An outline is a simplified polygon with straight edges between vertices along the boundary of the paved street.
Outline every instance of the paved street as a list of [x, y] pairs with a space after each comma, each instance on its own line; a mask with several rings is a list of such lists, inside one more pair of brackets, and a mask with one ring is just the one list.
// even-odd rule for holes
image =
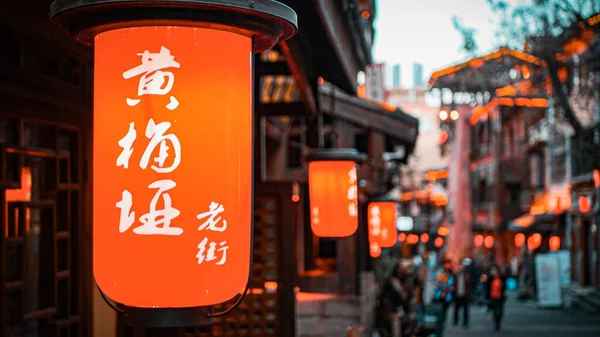
[[460, 326], [452, 327], [453, 309], [449, 309], [446, 337], [471, 337], [488, 335], [502, 337], [567, 337], [600, 336], [600, 316], [593, 316], [577, 311], [538, 309], [534, 302], [519, 303], [511, 297], [507, 302], [505, 309], [505, 315], [501, 332], [493, 333], [492, 313], [485, 314], [477, 307], [473, 306], [471, 310], [471, 326], [467, 331]]

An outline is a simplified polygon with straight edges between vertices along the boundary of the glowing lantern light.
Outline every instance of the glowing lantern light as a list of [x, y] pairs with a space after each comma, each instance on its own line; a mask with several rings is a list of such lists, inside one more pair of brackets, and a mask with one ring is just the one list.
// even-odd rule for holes
[[246, 292], [251, 267], [253, 132], [252, 104], [253, 98], [253, 53], [265, 51], [297, 33], [296, 12], [276, 1], [254, 0], [244, 8], [235, 0], [189, 1], [168, 0], [158, 1], [55, 0], [51, 8], [52, 24], [84, 44], [94, 47], [93, 240], [93, 266], [95, 279], [107, 303], [117, 302], [127, 325], [154, 326], [187, 326], [211, 323], [214, 317], [229, 312], [214, 313], [211, 307], [239, 296], [232, 308], [238, 305]]
[[299, 202], [300, 198], [300, 187], [298, 182], [294, 182], [292, 185], [292, 201], [296, 203]]
[[481, 247], [484, 243], [484, 239], [483, 235], [477, 234], [479, 235], [475, 235], [474, 240], [474, 245], [477, 247]]
[[552, 236], [549, 240], [549, 247], [551, 251], [556, 251], [560, 249], [561, 244], [561, 240], [559, 236]]
[[372, 242], [374, 243], [370, 243], [370, 255], [372, 258], [376, 258], [380, 256], [382, 251], [381, 246], [376, 242]]
[[528, 249], [530, 250], [534, 250], [540, 247], [541, 246], [542, 238], [541, 234], [537, 233], [534, 233], [529, 237], [527, 241]]
[[582, 213], [587, 213], [589, 212], [591, 208], [591, 204], [590, 199], [588, 196], [580, 196], [578, 200], [579, 202], [579, 211]]
[[370, 243], [377, 243], [384, 248], [393, 247], [397, 241], [397, 231], [396, 224], [398, 216], [396, 201], [391, 199], [378, 199], [380, 200], [370, 202], [368, 208], [368, 218], [369, 240]]
[[409, 234], [407, 237], [406, 242], [409, 244], [413, 245], [418, 243], [419, 241], [419, 236], [415, 234]]
[[437, 237], [434, 241], [434, 243], [435, 247], [440, 248], [444, 245], [444, 239], [441, 237]]
[[447, 120], [448, 116], [448, 112], [444, 110], [443, 110], [439, 112], [439, 116], [440, 120], [444, 121]]
[[406, 240], [407, 236], [405, 233], [400, 233], [398, 236], [398, 241], [402, 243], [403, 242]]
[[484, 240], [484, 246], [489, 249], [493, 247], [494, 243], [494, 237], [492, 236], [486, 236]]
[[314, 150], [307, 158], [309, 165], [309, 190], [311, 217], [311, 227], [314, 234], [320, 237], [346, 237], [354, 234], [358, 226], [358, 191], [357, 162], [364, 160], [366, 156], [359, 154], [355, 149], [329, 149], [325, 150]]
[[450, 118], [455, 121], [459, 118], [459, 114], [457, 110], [452, 110], [450, 114]]
[[518, 248], [522, 247], [525, 243], [526, 240], [525, 235], [526, 234], [521, 233], [517, 233], [515, 236], [514, 240], [515, 242], [515, 246]]
[[596, 169], [596, 170], [593, 171], [593, 177], [594, 185], [597, 189], [598, 188], [600, 187], [600, 171]]
[[425, 233], [421, 234], [421, 235], [420, 239], [422, 243], [426, 243], [428, 242], [430, 237], [429, 238], [429, 234]]
[[438, 235], [443, 236], [448, 236], [450, 233], [450, 229], [447, 227], [446, 227], [443, 226], [438, 228]]

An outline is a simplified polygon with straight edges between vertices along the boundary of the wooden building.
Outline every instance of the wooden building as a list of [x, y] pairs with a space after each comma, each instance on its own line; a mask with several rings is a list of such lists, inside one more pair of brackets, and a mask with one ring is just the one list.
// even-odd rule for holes
[[[85, 48], [50, 28], [48, 16], [51, 0], [0, 3], [0, 130], [2, 167], [0, 200], [2, 204], [0, 255], [0, 330], [2, 336], [187, 336], [328, 336], [345, 332], [346, 326], [369, 328], [372, 321], [373, 291], [369, 260], [365, 218], [361, 218], [359, 230], [354, 236], [339, 241], [316, 238], [309, 229], [306, 165], [301, 158], [312, 148], [354, 148], [369, 155], [369, 163], [360, 167], [362, 207], [369, 196], [384, 194], [389, 188], [398, 163], [387, 166], [382, 154], [403, 146], [407, 157], [414, 147], [418, 131], [418, 120], [388, 106], [356, 98], [356, 75], [370, 63], [374, 34], [375, 0], [315, 1], [293, 0], [281, 1], [297, 11], [301, 26], [298, 36], [255, 57], [255, 159], [254, 259], [250, 290], [241, 306], [211, 326], [175, 329], [145, 329], [125, 327], [100, 296], [93, 280], [91, 263], [92, 232], [91, 209], [92, 107], [93, 50]], [[329, 306], [342, 317], [322, 317], [315, 307]], [[360, 301], [361, 297], [371, 298], [370, 302]], [[335, 310], [339, 303], [345, 310]]]

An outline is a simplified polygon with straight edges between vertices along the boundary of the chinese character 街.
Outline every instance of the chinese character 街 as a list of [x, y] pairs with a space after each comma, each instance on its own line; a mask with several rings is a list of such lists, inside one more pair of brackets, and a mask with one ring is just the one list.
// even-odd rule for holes
[[[129, 79], [139, 75], [143, 74], [139, 81], [138, 88], [138, 96], [147, 95], [165, 95], [169, 93], [173, 86], [174, 82], [174, 74], [163, 69], [174, 68], [180, 68], [180, 64], [174, 60], [174, 57], [166, 47], [162, 46], [159, 53], [150, 53], [147, 49], [142, 53], [137, 55], [142, 57], [141, 64], [124, 72], [123, 79]], [[165, 106], [170, 110], [174, 110], [180, 104], [174, 96], [170, 96], [170, 102]], [[127, 98], [127, 105], [134, 106], [140, 102], [140, 99], [133, 99]]]
[[[220, 252], [221, 257], [220, 260], [215, 263], [217, 265], [222, 265], [226, 263], [227, 259], [227, 251], [229, 247], [226, 245], [228, 241], [222, 241], [218, 244], [219, 248], [217, 250], [217, 242], [209, 242], [207, 237], [205, 237], [198, 246], [199, 251], [196, 256], [198, 260], [198, 264], [202, 264], [204, 262], [209, 262], [213, 261], [217, 259], [215, 252]], [[206, 248], [208, 244], [208, 249]]]

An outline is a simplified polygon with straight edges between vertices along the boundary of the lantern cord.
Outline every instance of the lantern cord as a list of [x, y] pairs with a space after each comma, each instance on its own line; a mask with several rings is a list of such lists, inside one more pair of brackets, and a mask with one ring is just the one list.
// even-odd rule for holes
[[111, 300], [107, 298], [98, 285], [97, 288], [102, 298], [109, 307], [114, 310], [120, 313], [124, 313], [125, 311], [120, 308], [114, 304], [113, 304]]

